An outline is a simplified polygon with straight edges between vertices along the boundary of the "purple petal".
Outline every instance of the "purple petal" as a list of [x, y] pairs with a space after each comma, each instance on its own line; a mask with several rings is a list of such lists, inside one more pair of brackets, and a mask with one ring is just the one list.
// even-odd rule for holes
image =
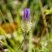
[[30, 10], [31, 9], [27, 8], [25, 9], [24, 10], [24, 14], [23, 19], [25, 20], [29, 20], [30, 18]]

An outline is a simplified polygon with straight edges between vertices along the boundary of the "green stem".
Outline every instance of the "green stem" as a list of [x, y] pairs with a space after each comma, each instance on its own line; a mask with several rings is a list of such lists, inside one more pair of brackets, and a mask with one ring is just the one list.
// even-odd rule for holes
[[28, 52], [32, 52], [32, 30], [30, 30], [29, 33], [29, 41], [28, 48]]
[[0, 9], [0, 14], [5, 24], [6, 24], [5, 17], [3, 15], [1, 10]]
[[4, 37], [4, 42], [2, 42], [5, 46], [6, 44], [6, 46], [11, 52], [15, 52], [14, 51], [7, 43], [6, 39]]

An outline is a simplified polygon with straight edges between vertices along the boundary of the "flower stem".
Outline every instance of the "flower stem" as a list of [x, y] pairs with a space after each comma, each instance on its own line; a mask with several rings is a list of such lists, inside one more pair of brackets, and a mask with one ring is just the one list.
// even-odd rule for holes
[[29, 33], [29, 41], [28, 48], [28, 52], [32, 52], [32, 30], [30, 30]]

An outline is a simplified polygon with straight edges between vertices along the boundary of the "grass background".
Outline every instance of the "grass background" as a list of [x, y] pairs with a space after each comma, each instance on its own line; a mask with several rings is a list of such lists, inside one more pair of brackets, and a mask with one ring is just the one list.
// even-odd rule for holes
[[[0, 45], [0, 51], [2, 52], [6, 51], [5, 52], [9, 51], [7, 52], [52, 52], [52, 0], [0, 0], [0, 43], [1, 47]], [[30, 8], [31, 16], [32, 29], [27, 33], [23, 32], [23, 30], [21, 28], [22, 23], [21, 23], [22, 21], [22, 17], [23, 13], [21, 12], [25, 9], [23, 8]], [[30, 27], [30, 23], [28, 26]], [[23, 39], [27, 38], [26, 39], [26, 40]]]

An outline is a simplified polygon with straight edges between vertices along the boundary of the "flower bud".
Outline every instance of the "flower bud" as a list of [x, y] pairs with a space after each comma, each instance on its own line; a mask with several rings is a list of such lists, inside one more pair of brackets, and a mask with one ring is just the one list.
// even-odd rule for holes
[[30, 20], [30, 10], [31, 9], [28, 8], [24, 9], [24, 11], [23, 20], [26, 21]]

